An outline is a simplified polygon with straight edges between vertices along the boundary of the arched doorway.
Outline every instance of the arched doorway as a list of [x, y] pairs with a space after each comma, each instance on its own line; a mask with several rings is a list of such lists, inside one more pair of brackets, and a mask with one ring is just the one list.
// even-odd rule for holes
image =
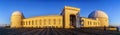
[[71, 26], [75, 27], [76, 23], [76, 16], [72, 14], [71, 16], [70, 14], [70, 26]]

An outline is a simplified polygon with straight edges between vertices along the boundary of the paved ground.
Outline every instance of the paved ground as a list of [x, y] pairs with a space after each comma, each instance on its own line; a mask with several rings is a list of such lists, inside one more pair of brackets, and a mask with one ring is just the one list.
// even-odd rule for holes
[[100, 30], [86, 29], [12, 29], [0, 28], [0, 35], [120, 35], [120, 33], [119, 33], [115, 31], [108, 31]]

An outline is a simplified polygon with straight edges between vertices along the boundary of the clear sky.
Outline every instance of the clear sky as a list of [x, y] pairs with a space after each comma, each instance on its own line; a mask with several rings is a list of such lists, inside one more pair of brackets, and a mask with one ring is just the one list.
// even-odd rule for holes
[[106, 13], [107, 13], [109, 17], [109, 21], [110, 25], [116, 25], [114, 26], [120, 25], [120, 1], [118, 0], [73, 0], [75, 1], [68, 0], [64, 1], [64, 0], [59, 1], [61, 0], [50, 0], [52, 1], [48, 0], [50, 1], [44, 0], [38, 0], [40, 1], [36, 0], [27, 0], [23, 1], [23, 0], [22, 1], [18, 0], [14, 1], [16, 0], [12, 1], [14, 0], [8, 1], [6, 0], [2, 1], [4, 0], [0, 0], [0, 24], [10, 24], [10, 17], [13, 12], [17, 10], [21, 11], [26, 18], [33, 17], [34, 16], [49, 15], [56, 15], [57, 14], [58, 16], [61, 12], [64, 6], [71, 6], [76, 7], [81, 9], [80, 14], [80, 16], [84, 17], [88, 17], [89, 14], [95, 10], [102, 10]]

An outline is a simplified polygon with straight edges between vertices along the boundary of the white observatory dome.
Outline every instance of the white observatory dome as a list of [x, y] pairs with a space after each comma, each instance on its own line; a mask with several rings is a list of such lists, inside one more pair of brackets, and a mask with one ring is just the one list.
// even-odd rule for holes
[[11, 14], [14, 15], [21, 15], [23, 14], [19, 11], [15, 11]]
[[89, 14], [88, 18], [108, 18], [108, 15], [104, 12], [100, 10], [97, 10]]

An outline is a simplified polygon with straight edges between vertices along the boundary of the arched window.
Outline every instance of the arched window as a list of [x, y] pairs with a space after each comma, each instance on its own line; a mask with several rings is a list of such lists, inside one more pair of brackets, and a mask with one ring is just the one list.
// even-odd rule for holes
[[61, 19], [59, 19], [59, 24], [61, 24]]
[[90, 25], [92, 25], [92, 22], [90, 20]]
[[32, 19], [32, 25], [34, 25], [34, 21]]
[[88, 20], [88, 26], [90, 24]]
[[25, 25], [25, 21], [23, 21], [23, 25]]
[[35, 25], [37, 25], [37, 20], [35, 20]]
[[24, 21], [20, 24], [23, 25], [24, 25]]
[[29, 24], [30, 26], [30, 22], [29, 20]]
[[25, 21], [23, 21], [24, 23], [23, 24], [25, 25]]
[[27, 21], [25, 21], [26, 23], [27, 26]]
[[52, 20], [54, 21], [54, 24], [56, 24], [56, 19]]
[[50, 18], [48, 21], [50, 25]]

